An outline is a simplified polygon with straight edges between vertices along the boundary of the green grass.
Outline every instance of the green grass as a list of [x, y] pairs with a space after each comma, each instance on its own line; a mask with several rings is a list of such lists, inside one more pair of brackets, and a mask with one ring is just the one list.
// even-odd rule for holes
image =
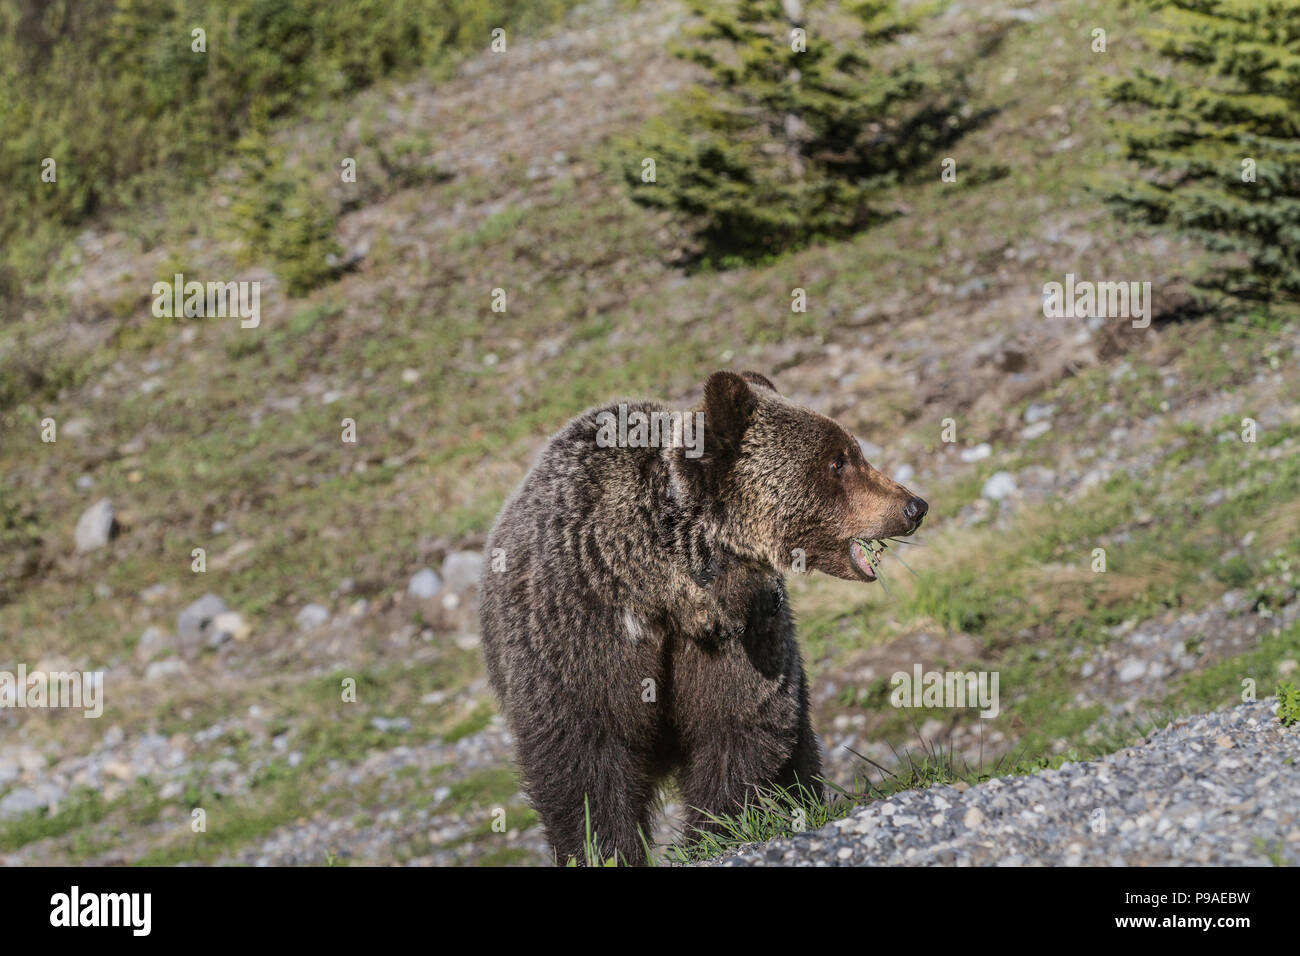
[[[248, 0], [214, 3], [203, 0], [87, 0], [74, 11], [31, 11], [15, 0], [0, 2], [0, 74], [13, 105], [0, 119], [0, 169], [14, 186], [0, 203], [0, 302], [22, 303], [43, 263], [72, 238], [74, 228], [97, 214], [153, 201], [161, 193], [187, 189], [216, 175], [236, 144], [266, 129], [269, 120], [299, 121], [384, 79], [419, 71], [442, 78], [467, 54], [485, 48], [498, 27], [514, 40], [561, 20], [573, 5], [567, 0], [515, 4], [498, 0], [407, 0], [328, 7], [298, 0], [269, 5]], [[330, 202], [291, 202], [281, 209], [277, 196], [255, 189], [265, 201], [233, 204], [235, 227], [277, 258], [297, 292], [328, 278], [315, 254], [329, 247], [328, 237], [303, 226], [313, 220], [328, 224], [335, 209]], [[421, 139], [413, 134], [379, 146], [367, 138], [388, 178], [396, 188], [426, 182], [434, 175], [419, 164]], [[190, 30], [203, 23], [205, 48], [193, 49]], [[40, 179], [46, 158], [57, 161], [55, 182]], [[300, 179], [282, 181], [290, 193], [304, 187]]]
[[1279, 684], [1275, 692], [1279, 700], [1278, 717], [1283, 726], [1290, 727], [1300, 722], [1300, 691], [1293, 682], [1287, 681]]
[[51, 814], [45, 808], [0, 823], [0, 851], [11, 852], [35, 841], [60, 837], [94, 824], [103, 819], [108, 811], [108, 806], [99, 793], [85, 788], [70, 795]]

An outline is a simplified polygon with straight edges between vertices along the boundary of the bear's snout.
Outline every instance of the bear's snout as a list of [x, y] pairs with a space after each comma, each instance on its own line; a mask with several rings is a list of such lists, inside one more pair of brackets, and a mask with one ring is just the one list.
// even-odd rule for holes
[[928, 510], [928, 503], [920, 497], [914, 496], [908, 499], [903, 508], [904, 517], [914, 523], [909, 534], [918, 530]]

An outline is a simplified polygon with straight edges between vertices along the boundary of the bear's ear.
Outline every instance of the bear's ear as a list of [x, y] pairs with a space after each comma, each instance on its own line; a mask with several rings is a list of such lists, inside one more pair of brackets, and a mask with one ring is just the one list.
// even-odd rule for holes
[[735, 455], [757, 404], [757, 399], [744, 376], [728, 371], [718, 371], [709, 376], [704, 386], [704, 455], [715, 460], [731, 459]]
[[694, 457], [678, 452], [684, 467], [683, 473], [695, 494], [715, 500], [720, 499], [759, 400], [748, 382], [740, 374], [720, 370], [709, 377], [704, 385], [703, 426], [698, 455]]
[[751, 384], [767, 388], [776, 394], [780, 394], [778, 389], [768, 378], [757, 372], [747, 370], [740, 373], [742, 378]]

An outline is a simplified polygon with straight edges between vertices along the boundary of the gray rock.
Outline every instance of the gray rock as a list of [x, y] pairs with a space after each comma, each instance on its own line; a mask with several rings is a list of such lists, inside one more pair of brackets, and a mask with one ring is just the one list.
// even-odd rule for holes
[[145, 662], [150, 660], [166, 647], [167, 643], [165, 633], [158, 627], [149, 627], [142, 633], [136, 648], [136, 656], [138, 661]]
[[484, 562], [482, 553], [467, 551], [456, 551], [447, 555], [442, 564], [442, 579], [448, 587], [455, 591], [460, 592], [476, 586], [481, 576]]
[[431, 598], [437, 595], [442, 587], [442, 582], [438, 574], [432, 568], [425, 568], [412, 576], [408, 584], [408, 594], [412, 597], [423, 599]]
[[216, 617], [227, 610], [227, 604], [220, 598], [210, 593], [204, 595], [184, 609], [178, 617], [176, 630], [179, 643], [186, 651], [194, 651], [210, 634], [213, 622]]
[[960, 455], [961, 460], [966, 463], [974, 463], [989, 458], [992, 453], [991, 446], [987, 443], [982, 443], [973, 447], [961, 450]]
[[981, 496], [989, 500], [1002, 501], [1016, 494], [1019, 489], [1015, 478], [1010, 472], [1000, 471], [990, 477], [985, 483], [981, 491]]
[[50, 813], [56, 812], [58, 804], [67, 798], [65, 791], [55, 784], [43, 782], [31, 787], [16, 788], [0, 800], [0, 819], [7, 819], [19, 816], [48, 807]]
[[1118, 675], [1118, 679], [1125, 683], [1140, 679], [1147, 671], [1147, 666], [1146, 662], [1136, 659], [1129, 659], [1122, 664]]
[[330, 619], [330, 611], [320, 604], [310, 603], [300, 609], [295, 618], [297, 625], [304, 630], [312, 630], [322, 625]]
[[188, 666], [185, 662], [175, 658], [170, 658], [150, 663], [146, 669], [145, 676], [146, 681], [154, 682], [184, 675], [188, 672]]
[[75, 526], [74, 537], [77, 552], [83, 553], [101, 548], [107, 545], [116, 527], [115, 513], [110, 499], [103, 498], [93, 504], [82, 513]]
[[1038, 421], [1022, 429], [1020, 433], [1020, 438], [1025, 441], [1031, 441], [1037, 439], [1051, 430], [1053, 424], [1049, 421]]

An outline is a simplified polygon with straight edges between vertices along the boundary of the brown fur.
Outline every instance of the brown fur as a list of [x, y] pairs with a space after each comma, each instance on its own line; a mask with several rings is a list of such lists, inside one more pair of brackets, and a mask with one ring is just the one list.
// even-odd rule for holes
[[[488, 674], [513, 730], [525, 786], [560, 860], [583, 857], [586, 807], [602, 854], [642, 863], [656, 786], [675, 775], [693, 826], [703, 826], [707, 815], [736, 812], [756, 787], [801, 784], [819, 793], [820, 754], [808, 713], [808, 691], [782, 575], [804, 554], [807, 567], [849, 579], [870, 580], [849, 558], [850, 540], [909, 534], [924, 516], [925, 503], [866, 463], [857, 442], [837, 423], [785, 399], [763, 375], [717, 372], [705, 383], [703, 457], [693, 458], [682, 448], [601, 448], [596, 441], [600, 408], [581, 414], [556, 435], [504, 508], [489, 539], [480, 610]], [[654, 402], [628, 402], [629, 408], [649, 413], [669, 410]]]

